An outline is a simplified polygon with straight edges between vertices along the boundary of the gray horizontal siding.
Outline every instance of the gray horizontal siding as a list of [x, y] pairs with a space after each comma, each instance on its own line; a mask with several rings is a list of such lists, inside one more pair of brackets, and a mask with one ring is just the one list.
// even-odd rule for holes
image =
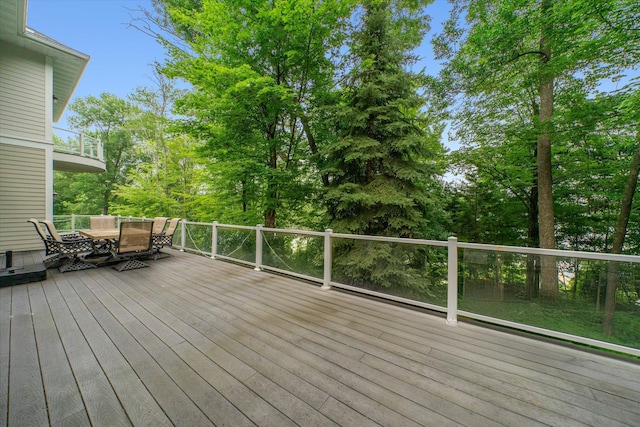
[[46, 92], [45, 61], [44, 56], [21, 49], [14, 48], [7, 44], [0, 43], [0, 133], [8, 134], [42, 141], [45, 137], [45, 96]]
[[37, 236], [31, 224], [27, 223], [27, 219], [34, 217], [44, 220], [46, 213], [46, 155], [45, 150], [14, 145], [0, 144], [0, 251], [13, 250], [17, 251], [39, 249], [43, 248], [42, 242]]

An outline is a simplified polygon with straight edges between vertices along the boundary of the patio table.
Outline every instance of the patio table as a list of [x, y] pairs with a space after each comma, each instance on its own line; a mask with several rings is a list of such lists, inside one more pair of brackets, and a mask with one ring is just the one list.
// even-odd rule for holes
[[120, 231], [119, 228], [111, 228], [107, 229], [85, 229], [79, 230], [80, 234], [96, 240], [118, 239]]

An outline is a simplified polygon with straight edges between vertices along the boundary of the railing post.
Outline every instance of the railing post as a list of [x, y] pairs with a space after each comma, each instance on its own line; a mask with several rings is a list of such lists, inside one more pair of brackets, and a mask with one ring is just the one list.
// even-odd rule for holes
[[216, 259], [217, 249], [217, 236], [218, 232], [217, 228], [218, 222], [214, 221], [212, 225], [212, 244], [211, 255], [211, 259]]
[[180, 251], [183, 252], [185, 251], [186, 243], [186, 220], [183, 219], [181, 223], [181, 247]]
[[80, 142], [80, 156], [84, 157], [85, 156], [84, 147], [84, 134], [82, 133], [81, 132], [79, 136]]
[[448, 287], [447, 318], [446, 322], [450, 325], [457, 325], [458, 281], [458, 258], [457, 237], [449, 237], [448, 242]]
[[332, 288], [330, 284], [331, 280], [332, 262], [332, 252], [331, 239], [332, 229], [326, 229], [324, 237], [324, 255], [323, 260], [324, 266], [323, 283], [321, 287], [322, 290], [328, 290]]
[[71, 231], [74, 232], [76, 231], [75, 224], [75, 214], [72, 214], [71, 217]]
[[255, 266], [254, 270], [261, 271], [262, 261], [262, 245], [263, 241], [262, 236], [262, 230], [263, 224], [257, 224], [256, 229], [256, 253]]
[[117, 228], [120, 228], [121, 222], [121, 216], [119, 213], [116, 218], [117, 218]]

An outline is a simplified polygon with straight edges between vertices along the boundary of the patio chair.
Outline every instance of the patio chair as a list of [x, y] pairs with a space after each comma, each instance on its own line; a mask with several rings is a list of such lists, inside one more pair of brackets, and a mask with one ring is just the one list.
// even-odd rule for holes
[[119, 238], [112, 250], [112, 258], [108, 262], [120, 262], [112, 268], [120, 271], [130, 270], [149, 266], [139, 259], [147, 258], [153, 253], [152, 238], [153, 221], [132, 221], [130, 222], [122, 222], [120, 225], [120, 231]]
[[58, 241], [73, 240], [82, 239], [84, 238], [81, 234], [76, 232], [62, 233], [58, 233], [56, 228], [53, 222], [49, 220], [43, 220], [39, 222], [44, 224], [49, 234], [53, 239]]
[[155, 235], [160, 234], [162, 234], [169, 218], [167, 217], [155, 217], [153, 220], [154, 224], [152, 233]]
[[115, 218], [114, 216], [106, 216], [103, 215], [99, 216], [90, 216], [90, 229], [113, 229], [117, 228]]
[[153, 252], [152, 256], [155, 260], [162, 258], [170, 257], [171, 255], [167, 253], [161, 251], [162, 248], [167, 247], [172, 247], [173, 241], [173, 237], [176, 229], [178, 225], [182, 218], [172, 218], [165, 232], [161, 234], [154, 235], [153, 242]]
[[43, 261], [47, 268], [58, 267], [60, 272], [74, 271], [92, 268], [96, 268], [96, 265], [85, 261], [80, 257], [93, 253], [94, 251], [93, 241], [88, 238], [84, 238], [69, 240], [59, 240], [47, 235], [37, 219], [31, 218], [27, 221], [32, 223], [45, 245], [45, 256], [50, 256]]

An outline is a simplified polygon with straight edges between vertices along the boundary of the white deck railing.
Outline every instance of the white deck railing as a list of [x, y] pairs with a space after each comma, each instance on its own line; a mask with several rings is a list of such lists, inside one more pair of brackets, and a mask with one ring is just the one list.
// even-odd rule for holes
[[[323, 232], [225, 224], [182, 221], [174, 239], [174, 246], [184, 251], [195, 252], [216, 259], [227, 260], [251, 266], [256, 270], [267, 270], [320, 284], [322, 289], [339, 288], [444, 313], [448, 325], [456, 326], [459, 316], [493, 324], [632, 355], [640, 357], [640, 342], [629, 346], [628, 341], [615, 336], [608, 338], [596, 332], [588, 336], [579, 336], [552, 326], [556, 317], [584, 319], [586, 323], [601, 321], [607, 263], [618, 262], [620, 266], [619, 291], [628, 293], [627, 310], [621, 314], [637, 320], [640, 316], [640, 308], [634, 304], [640, 285], [640, 256], [467, 243], [459, 242], [454, 236], [445, 241], [424, 240], [334, 233], [330, 229]], [[340, 240], [365, 241], [373, 248], [377, 245], [395, 245], [422, 251], [420, 255], [428, 258], [425, 271], [417, 273], [429, 285], [420, 290], [404, 289], [372, 289], [366, 285], [345, 283], [336, 275], [332, 257], [335, 246]], [[560, 296], [556, 302], [546, 305], [533, 298], [525, 299], [527, 275], [538, 274], [540, 269], [527, 271], [533, 265], [539, 265], [540, 256], [555, 257], [557, 267]], [[578, 274], [593, 276], [594, 291], [603, 297], [595, 297], [600, 306], [589, 307], [591, 298], [581, 298], [572, 288], [570, 279]], [[58, 229], [88, 228], [89, 216], [55, 217]], [[624, 327], [623, 317], [616, 319], [616, 325]], [[118, 221], [132, 219], [132, 217], [118, 217]]]
[[54, 133], [56, 137], [54, 141], [54, 151], [61, 153], [70, 154], [102, 161], [104, 161], [103, 146], [101, 141], [97, 139], [80, 132], [54, 127]]

